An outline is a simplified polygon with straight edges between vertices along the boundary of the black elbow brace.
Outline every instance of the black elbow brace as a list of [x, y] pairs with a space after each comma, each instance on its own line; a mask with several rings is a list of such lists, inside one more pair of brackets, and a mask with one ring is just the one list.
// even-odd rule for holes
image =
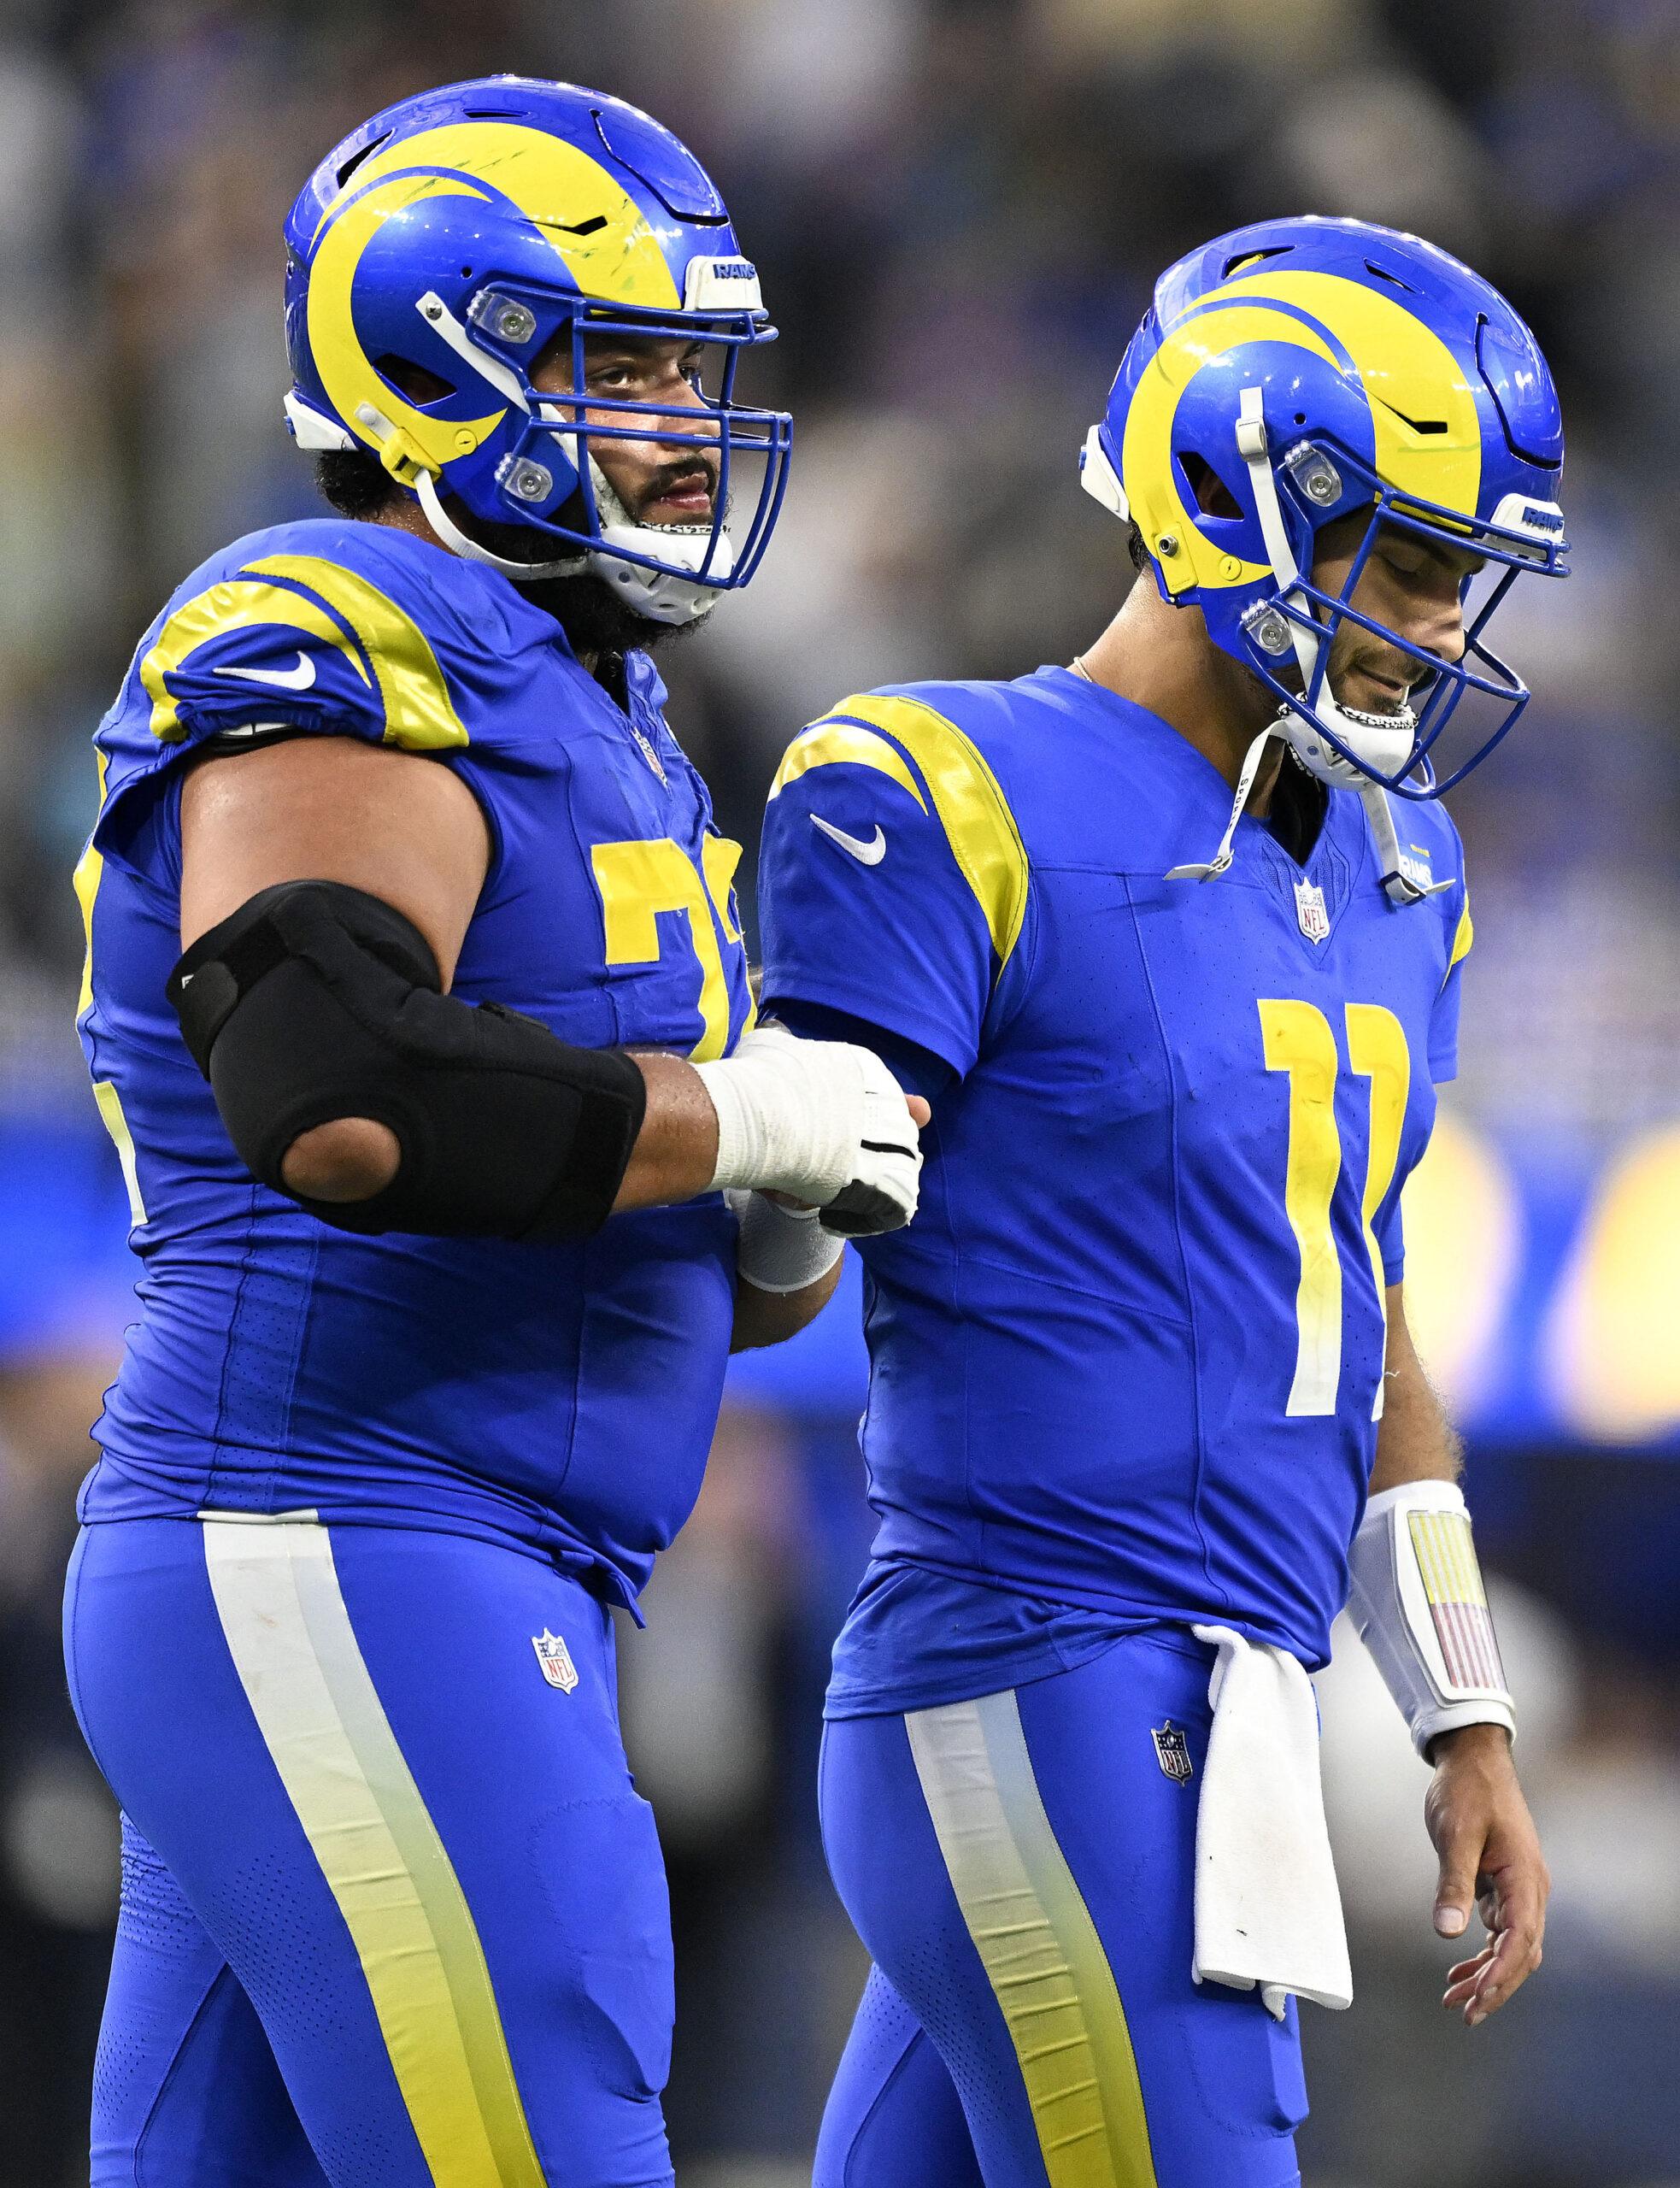
[[[572, 1048], [532, 1019], [490, 1002], [475, 1007], [442, 993], [438, 965], [426, 940], [408, 920], [379, 897], [340, 884], [298, 880], [262, 891], [195, 943], [176, 965], [167, 987], [189, 1050], [211, 1085], [232, 1143], [254, 1175], [330, 1226], [365, 1235], [395, 1231], [445, 1237], [553, 1239], [584, 1237], [609, 1214], [645, 1111], [645, 1081], [623, 1052]], [[328, 1204], [289, 1192], [280, 1176], [285, 1153], [301, 1132], [348, 1116], [373, 1118], [395, 1132], [402, 1152], [396, 1179], [369, 1199]]]

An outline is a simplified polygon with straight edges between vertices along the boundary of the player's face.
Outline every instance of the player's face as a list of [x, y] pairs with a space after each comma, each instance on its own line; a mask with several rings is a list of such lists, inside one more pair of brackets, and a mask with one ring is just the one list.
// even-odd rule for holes
[[[586, 334], [584, 344], [584, 391], [611, 401], [657, 405], [657, 410], [631, 416], [637, 429], [656, 431], [662, 424], [686, 435], [708, 429], [694, 414], [703, 408], [697, 382], [702, 357], [702, 345], [677, 338]], [[645, 440], [591, 437], [590, 451], [633, 521], [644, 524], [704, 526], [712, 521], [718, 473], [717, 458], [709, 450]], [[534, 387], [546, 394], [570, 394], [573, 382], [570, 334], [537, 361], [531, 376]], [[607, 427], [626, 421], [623, 411], [584, 407], [581, 414], [587, 422]]]
[[[1465, 650], [1460, 588], [1483, 565], [1482, 559], [1466, 550], [1437, 545], [1385, 525], [1380, 531], [1351, 598], [1353, 607], [1442, 662], [1457, 662]], [[1427, 665], [1345, 620], [1332, 640], [1328, 679], [1337, 703], [1372, 713], [1395, 713], [1406, 704], [1411, 690], [1430, 678]], [[1365, 537], [1369, 518], [1363, 512], [1325, 527], [1319, 535], [1313, 574], [1314, 585], [1334, 597], [1341, 595]]]

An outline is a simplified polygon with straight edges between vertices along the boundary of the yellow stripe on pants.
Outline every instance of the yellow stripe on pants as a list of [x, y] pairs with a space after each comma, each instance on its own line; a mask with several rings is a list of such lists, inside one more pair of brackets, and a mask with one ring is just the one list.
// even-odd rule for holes
[[917, 1772], [959, 1906], [1005, 2019], [1019, 2062], [1051, 2188], [1157, 2188], [1137, 2062], [1113, 1973], [1084, 1901], [1051, 1830], [1037, 1787], [1013, 1691], [974, 1701], [907, 1714], [905, 1720]]
[[265, 1744], [354, 1942], [401, 2093], [436, 2188], [543, 2188], [543, 2176], [524, 2114], [480, 1942], [459, 1881], [392, 1732], [356, 1642], [336, 1574], [327, 1528], [304, 1520], [256, 1525], [208, 1518], [203, 1525], [208, 1573], [226, 1640]]

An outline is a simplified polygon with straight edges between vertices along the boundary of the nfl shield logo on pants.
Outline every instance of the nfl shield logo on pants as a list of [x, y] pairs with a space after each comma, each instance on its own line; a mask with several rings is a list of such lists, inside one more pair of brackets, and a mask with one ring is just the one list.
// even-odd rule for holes
[[1322, 887], [1302, 880], [1294, 884], [1300, 929], [1305, 937], [1315, 944], [1328, 938], [1330, 928]]
[[545, 1628], [541, 1637], [532, 1637], [532, 1644], [544, 1677], [550, 1685], [569, 1693], [579, 1683], [579, 1675], [563, 1638], [552, 1634]]
[[1169, 1779], [1180, 1785], [1189, 1784], [1193, 1773], [1193, 1764], [1184, 1731], [1172, 1724], [1169, 1719], [1161, 1727], [1151, 1730], [1160, 1770]]

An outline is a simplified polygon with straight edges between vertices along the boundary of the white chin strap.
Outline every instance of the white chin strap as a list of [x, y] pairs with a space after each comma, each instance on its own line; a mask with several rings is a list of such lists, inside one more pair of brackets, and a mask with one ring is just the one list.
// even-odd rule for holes
[[[719, 595], [716, 585], [692, 582], [680, 574], [624, 560], [609, 550], [614, 546], [655, 556], [691, 571], [699, 569], [711, 545], [713, 526], [643, 526], [633, 523], [615, 491], [591, 456], [590, 462], [603, 546], [586, 556], [588, 570], [608, 584], [634, 612], [660, 623], [675, 626], [697, 620], [715, 607]], [[728, 578], [733, 568], [733, 547], [727, 532], [721, 532], [712, 561], [712, 573], [718, 579]]]
[[[713, 528], [636, 525], [594, 458], [589, 458], [603, 547], [553, 562], [529, 562], [500, 556], [463, 532], [445, 511], [432, 472], [418, 468], [411, 482], [432, 529], [452, 552], [524, 583], [590, 573], [604, 580], [636, 614], [672, 626], [696, 620], [714, 607], [719, 594], [714, 585], [696, 584], [683, 574], [625, 561], [609, 550], [615, 545], [696, 570], [705, 558]], [[371, 405], [358, 406], [356, 418], [382, 444], [396, 428]], [[711, 566], [717, 578], [727, 578], [733, 567], [732, 544], [725, 532], [720, 538]]]
[[[1287, 597], [1301, 579], [1285, 527], [1267, 448], [1260, 389], [1243, 389], [1236, 436], [1238, 450], [1248, 468], [1266, 546], [1281, 597]], [[1325, 679], [1314, 709], [1319, 722], [1373, 772], [1393, 775], [1412, 752], [1415, 720], [1408, 709], [1393, 715], [1373, 715], [1340, 708]], [[1370, 779], [1363, 768], [1352, 765], [1291, 709], [1287, 711], [1294, 727], [1281, 723], [1279, 729], [1310, 772], [1331, 786], [1359, 789]], [[1308, 621], [1287, 618], [1305, 690], [1310, 691], [1324, 641]]]
[[1267, 743], [1274, 734], [1282, 733], [1280, 724], [1274, 723], [1260, 732], [1250, 744], [1242, 766], [1229, 820], [1216, 854], [1211, 862], [1184, 863], [1169, 870], [1166, 879], [1204, 881], [1217, 879], [1225, 872], [1232, 862], [1231, 841], [1252, 789], [1254, 780]]
[[1387, 796], [1379, 784], [1367, 782], [1359, 790], [1375, 839], [1381, 873], [1381, 885], [1392, 903], [1402, 908], [1454, 885], [1451, 879], [1438, 882], [1418, 882], [1404, 871], [1392, 810]]
[[445, 512], [431, 473], [423, 469], [416, 473], [413, 485], [431, 526], [445, 545], [461, 557], [496, 569], [517, 581], [525, 582], [584, 573], [590, 557], [582, 556], [546, 562], [528, 562], [499, 556], [465, 533]]
[[[1224, 873], [1231, 863], [1231, 842], [1267, 739], [1275, 735], [1287, 744], [1307, 770], [1330, 788], [1353, 790], [1361, 797], [1376, 838], [1385, 892], [1395, 904], [1407, 904], [1451, 883], [1419, 885], [1401, 872], [1397, 837], [1386, 793], [1372, 773], [1392, 775], [1404, 765], [1413, 748], [1417, 717], [1409, 708], [1384, 716], [1343, 708], [1336, 702], [1326, 679], [1313, 710], [1318, 721], [1364, 764], [1357, 766], [1323, 738], [1299, 712], [1287, 705], [1251, 744], [1241, 772], [1230, 820], [1213, 860], [1173, 868], [1166, 879], [1212, 879]], [[1286, 532], [1267, 448], [1260, 388], [1243, 389], [1236, 436], [1239, 453], [1248, 468], [1265, 544], [1281, 597], [1299, 585], [1300, 574]], [[1307, 624], [1291, 616], [1288, 621], [1305, 690], [1310, 690], [1324, 639]]]

